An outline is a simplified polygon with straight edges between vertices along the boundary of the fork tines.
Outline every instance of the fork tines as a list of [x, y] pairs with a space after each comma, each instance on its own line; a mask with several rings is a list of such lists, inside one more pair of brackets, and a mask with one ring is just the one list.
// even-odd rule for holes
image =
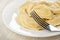
[[30, 14], [37, 23], [43, 27], [43, 28], [48, 29], [47, 27], [49, 24], [42, 19], [37, 13], [33, 10]]

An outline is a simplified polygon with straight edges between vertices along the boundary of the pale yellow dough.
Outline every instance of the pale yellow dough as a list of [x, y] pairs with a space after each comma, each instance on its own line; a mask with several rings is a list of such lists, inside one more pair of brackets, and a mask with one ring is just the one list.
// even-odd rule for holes
[[[57, 4], [57, 2], [55, 3], [40, 2], [39, 4], [38, 2], [26, 2], [25, 4], [22, 5], [22, 6], [20, 6], [19, 10], [20, 10], [20, 14], [18, 15], [16, 20], [18, 24], [24, 26], [25, 28], [32, 29], [32, 30], [40, 30], [40, 29], [44, 29], [34, 21], [34, 19], [31, 17], [30, 12], [34, 10], [42, 19], [46, 19], [45, 21], [54, 26], [55, 26], [60, 24], [60, 9], [58, 9], [59, 7], [58, 6], [59, 6], [59, 4]], [[52, 5], [54, 5], [53, 7]], [[55, 5], [57, 5], [57, 7]], [[54, 9], [55, 8], [55, 9]], [[47, 19], [48, 19], [48, 20]], [[57, 20], [57, 21], [56, 21]]]

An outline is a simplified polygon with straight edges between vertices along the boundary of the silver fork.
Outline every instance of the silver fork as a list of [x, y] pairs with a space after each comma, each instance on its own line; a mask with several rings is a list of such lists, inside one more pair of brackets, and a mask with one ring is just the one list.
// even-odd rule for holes
[[49, 31], [60, 31], [60, 29], [57, 28], [49, 24], [42, 19], [37, 13], [33, 10], [30, 14], [36, 22], [40, 25], [45, 29]]

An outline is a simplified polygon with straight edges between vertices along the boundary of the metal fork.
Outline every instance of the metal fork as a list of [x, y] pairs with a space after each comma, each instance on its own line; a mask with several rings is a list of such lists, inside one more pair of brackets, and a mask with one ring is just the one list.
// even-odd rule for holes
[[60, 31], [60, 29], [57, 28], [49, 24], [42, 19], [37, 13], [33, 10], [30, 14], [37, 23], [45, 29], [49, 31]]

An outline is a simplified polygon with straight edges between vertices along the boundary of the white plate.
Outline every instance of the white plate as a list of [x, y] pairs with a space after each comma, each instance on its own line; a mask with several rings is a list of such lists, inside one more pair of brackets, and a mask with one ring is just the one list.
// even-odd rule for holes
[[60, 34], [60, 32], [50, 32], [45, 30], [37, 31], [25, 29], [25, 28], [17, 24], [15, 19], [18, 13], [17, 14], [17, 9], [18, 9], [20, 5], [24, 4], [26, 1], [27, 0], [15, 0], [13, 1], [8, 4], [7, 5], [4, 9], [2, 14], [2, 18], [4, 23], [6, 26], [7, 27], [12, 31], [18, 34], [24, 35], [25, 36], [38, 37], [47, 37], [54, 36]]

